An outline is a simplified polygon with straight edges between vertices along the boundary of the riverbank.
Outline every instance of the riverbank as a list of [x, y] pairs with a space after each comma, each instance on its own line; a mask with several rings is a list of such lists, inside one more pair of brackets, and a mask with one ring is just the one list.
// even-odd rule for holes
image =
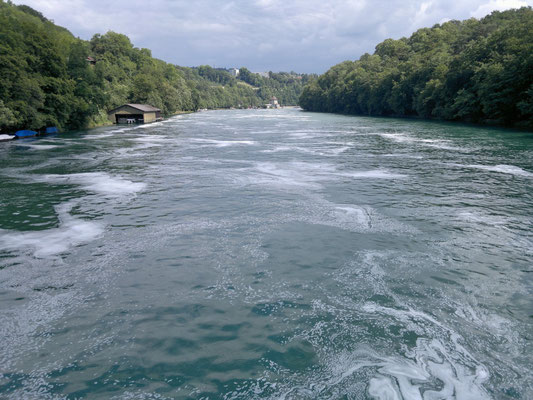
[[339, 112], [317, 111], [308, 110], [304, 109], [299, 106], [294, 107], [298, 108], [307, 113], [327, 114], [359, 118], [369, 118], [373, 119], [396, 120], [416, 121], [440, 124], [452, 126], [466, 126], [478, 128], [497, 129], [502, 129], [512, 131], [533, 133], [533, 128], [527, 124], [518, 124], [510, 126], [493, 121], [481, 122], [474, 122], [459, 120], [450, 120], [434, 118], [430, 118], [413, 115], [375, 115], [355, 114]]

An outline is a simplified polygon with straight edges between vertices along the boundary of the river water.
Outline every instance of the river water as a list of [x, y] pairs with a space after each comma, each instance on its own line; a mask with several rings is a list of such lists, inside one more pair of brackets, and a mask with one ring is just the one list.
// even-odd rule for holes
[[0, 398], [13, 399], [388, 399], [533, 399], [533, 134], [450, 124], [305, 113], [296, 109], [275, 110], [213, 111], [181, 116], [151, 125], [111, 127], [5, 143], [0, 148]]

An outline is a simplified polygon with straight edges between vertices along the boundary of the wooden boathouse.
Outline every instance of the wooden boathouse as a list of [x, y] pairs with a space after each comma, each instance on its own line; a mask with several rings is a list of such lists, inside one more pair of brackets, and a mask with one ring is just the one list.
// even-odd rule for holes
[[134, 124], [155, 122], [161, 120], [161, 110], [152, 106], [144, 104], [125, 104], [108, 112], [108, 116], [109, 120], [116, 124]]

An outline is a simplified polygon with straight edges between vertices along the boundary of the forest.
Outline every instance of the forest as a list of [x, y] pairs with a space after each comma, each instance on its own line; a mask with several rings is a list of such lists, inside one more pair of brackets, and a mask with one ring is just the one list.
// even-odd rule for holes
[[152, 57], [150, 49], [137, 49], [125, 35], [113, 32], [95, 35], [88, 41], [74, 37], [68, 30], [56, 25], [39, 12], [25, 5], [15, 5], [8, 1], [0, 0], [0, 133], [9, 133], [19, 129], [39, 129], [46, 126], [56, 126], [63, 130], [97, 126], [107, 123], [107, 111], [125, 103], [146, 103], [160, 108], [166, 117], [180, 111], [193, 111], [204, 108], [220, 108], [262, 106], [273, 96], [278, 96], [282, 105], [296, 105], [305, 84], [309, 82], [312, 76], [293, 73], [270, 73], [268, 78], [252, 73], [243, 67], [241, 76], [235, 78], [227, 71], [205, 66], [194, 68], [177, 66]]
[[388, 39], [377, 45], [373, 54], [364, 54], [358, 61], [346, 61], [335, 66], [305, 87], [300, 99], [300, 105], [304, 110], [374, 116], [401, 116], [533, 128], [533, 11], [530, 6], [519, 9], [493, 13], [480, 20], [472, 18], [464, 21], [455, 20], [418, 30], [408, 38]]

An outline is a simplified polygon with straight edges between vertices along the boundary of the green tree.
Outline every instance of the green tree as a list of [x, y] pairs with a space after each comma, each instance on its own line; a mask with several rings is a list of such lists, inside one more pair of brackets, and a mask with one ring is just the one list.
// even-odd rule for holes
[[529, 6], [516, 10], [494, 12], [481, 20], [451, 21], [444, 24], [418, 30], [411, 37], [398, 40], [388, 39], [377, 45], [374, 55], [365, 54], [355, 62], [345, 62], [335, 66], [305, 87], [300, 98], [302, 108], [313, 111], [342, 112], [357, 114], [410, 116], [533, 127], [532, 111], [533, 57], [533, 12]]

